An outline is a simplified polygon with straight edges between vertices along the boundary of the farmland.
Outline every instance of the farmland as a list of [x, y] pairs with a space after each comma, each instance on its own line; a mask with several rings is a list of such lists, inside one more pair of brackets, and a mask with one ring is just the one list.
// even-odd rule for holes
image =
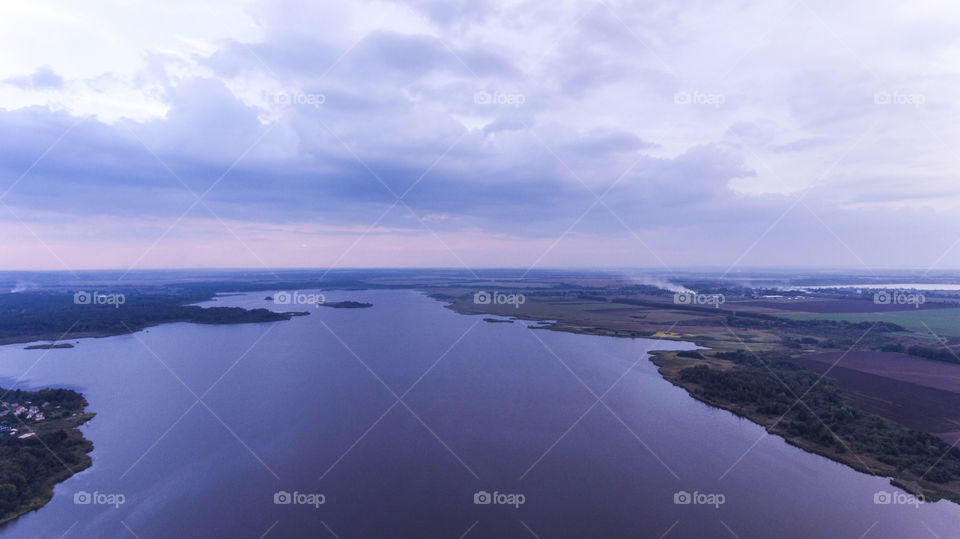
[[811, 320], [815, 319], [836, 321], [843, 320], [854, 322], [869, 322], [882, 321], [896, 324], [913, 331], [926, 334], [931, 331], [939, 335], [953, 337], [960, 337], [960, 309], [954, 308], [946, 309], [919, 309], [877, 313], [850, 312], [814, 313], [796, 313], [783, 314], [784, 317], [796, 320]]

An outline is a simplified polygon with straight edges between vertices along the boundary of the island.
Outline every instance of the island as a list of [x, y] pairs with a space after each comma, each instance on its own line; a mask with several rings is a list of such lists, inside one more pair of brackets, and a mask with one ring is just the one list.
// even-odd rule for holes
[[352, 301], [340, 301], [338, 302], [329, 302], [317, 303], [317, 306], [322, 306], [334, 308], [368, 308], [374, 305], [371, 303], [367, 303]]

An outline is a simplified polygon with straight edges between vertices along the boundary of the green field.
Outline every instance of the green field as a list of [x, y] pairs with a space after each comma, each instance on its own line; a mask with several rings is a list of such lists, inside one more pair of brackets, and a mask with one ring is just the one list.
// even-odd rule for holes
[[641, 307], [637, 305], [616, 303], [587, 303], [583, 304], [569, 304], [568, 307], [578, 310], [588, 311], [597, 310], [631, 309], [636, 310], [641, 309]]
[[932, 331], [939, 335], [960, 337], [960, 309], [929, 309], [925, 310], [901, 311], [886, 313], [798, 313], [779, 315], [788, 318], [798, 320], [844, 320], [852, 322], [864, 322], [883, 321], [897, 324], [911, 330], [924, 334]]

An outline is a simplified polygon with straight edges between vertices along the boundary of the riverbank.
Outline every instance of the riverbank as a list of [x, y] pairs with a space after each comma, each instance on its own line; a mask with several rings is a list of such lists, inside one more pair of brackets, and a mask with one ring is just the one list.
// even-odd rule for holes
[[[890, 478], [892, 484], [928, 501], [947, 499], [960, 504], [960, 466], [950, 446], [932, 435], [912, 430], [878, 416], [849, 407], [833, 380], [819, 377], [810, 371], [783, 368], [775, 364], [752, 368], [730, 360], [707, 356], [704, 360], [682, 357], [671, 351], [653, 351], [650, 359], [664, 378], [673, 384], [686, 390], [691, 397], [706, 404], [729, 411], [764, 427], [770, 434], [779, 436], [791, 445], [841, 463], [866, 474]], [[790, 374], [801, 373], [803, 382], [785, 392], [753, 392], [757, 374], [767, 376], [760, 369], [769, 369], [770, 383], [791, 386]], [[722, 390], [724, 384], [735, 385], [740, 394], [750, 394], [748, 398], [738, 398]], [[884, 450], [887, 443], [897, 444], [898, 451]], [[846, 434], [862, 431], [860, 435], [839, 436], [840, 429]], [[931, 481], [932, 477], [948, 479], [942, 482]]]
[[798, 347], [838, 348], [855, 342], [875, 347], [887, 345], [900, 328], [811, 321], [803, 326], [768, 318], [732, 317], [713, 309], [682, 309], [670, 304], [645, 301], [642, 306], [601, 297], [571, 299], [528, 298], [523, 307], [477, 304], [468, 296], [434, 292], [433, 297], [448, 303], [447, 307], [461, 314], [492, 314], [542, 322], [545, 329], [582, 334], [688, 341], [704, 349], [696, 353], [652, 352], [651, 359], [663, 377], [699, 401], [746, 418], [801, 449], [834, 460], [863, 473], [890, 478], [891, 483], [928, 500], [948, 499], [960, 504], [960, 451], [930, 433], [909, 429], [896, 422], [851, 406], [852, 396], [839, 388], [835, 381], [810, 370], [783, 361]]
[[87, 403], [80, 393], [64, 389], [46, 389], [37, 391], [4, 391], [0, 431], [0, 525], [46, 505], [52, 499], [54, 486], [92, 465], [90, 454], [94, 444], [83, 436], [80, 427], [92, 419], [96, 414], [86, 411]]

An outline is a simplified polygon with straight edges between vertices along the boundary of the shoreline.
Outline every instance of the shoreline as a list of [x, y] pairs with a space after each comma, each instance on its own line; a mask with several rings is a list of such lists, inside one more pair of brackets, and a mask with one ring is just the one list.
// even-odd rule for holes
[[[50, 420], [48, 426], [41, 423], [34, 424], [27, 438], [18, 438], [23, 448], [31, 443], [35, 445], [40, 444], [43, 451], [49, 451], [54, 453], [60, 465], [56, 467], [57, 471], [48, 475], [33, 478], [33, 483], [39, 491], [25, 503], [0, 517], [0, 531], [8, 524], [26, 514], [41, 509], [53, 499], [55, 486], [94, 465], [90, 454], [94, 448], [93, 442], [85, 437], [80, 428], [94, 418], [96, 413], [86, 411], [87, 404], [84, 398], [83, 410], [72, 416], [60, 419]], [[57, 432], [64, 432], [64, 441], [70, 444], [63, 453], [55, 452], [44, 444], [43, 437]], [[68, 467], [63, 461], [64, 456], [73, 457], [68, 459], [77, 461]]]
[[[909, 478], [897, 477], [895, 467], [884, 463], [871, 456], [858, 455], [850, 451], [842, 452], [833, 451], [813, 441], [786, 432], [777, 418], [753, 413], [745, 407], [735, 404], [707, 398], [696, 393], [696, 384], [682, 382], [679, 375], [683, 369], [702, 365], [712, 369], [738, 370], [743, 367], [715, 358], [677, 358], [677, 351], [650, 349], [648, 360], [656, 366], [661, 377], [675, 386], [684, 389], [691, 398], [709, 406], [726, 411], [760, 426], [770, 435], [779, 437], [792, 446], [809, 453], [814, 454], [846, 466], [860, 473], [889, 479], [890, 484], [911, 494], [923, 496], [925, 501], [934, 502], [943, 499], [960, 505], [960, 484], [954, 482], [952, 489], [927, 480], [921, 481]], [[545, 329], [576, 334], [688, 342], [694, 344], [703, 352], [709, 351], [742, 349], [742, 346], [731, 348], [728, 342], [721, 342], [704, 335], [675, 333], [662, 331], [652, 332], [571, 324], [551, 318], [527, 313], [509, 313], [485, 311], [460, 304], [456, 298], [424, 291], [432, 298], [445, 303], [445, 307], [463, 315], [494, 315], [509, 316], [516, 319], [538, 322], [543, 324], [530, 329]], [[719, 366], [722, 361], [728, 365]]]
[[[852, 451], [842, 454], [799, 436], [795, 436], [778, 428], [776, 418], [760, 415], [745, 407], [697, 395], [696, 385], [682, 381], [680, 374], [685, 368], [701, 365], [715, 366], [726, 360], [710, 357], [700, 359], [676, 357], [677, 351], [650, 349], [648, 360], [657, 366], [659, 375], [675, 386], [683, 388], [690, 397], [709, 406], [727, 411], [764, 428], [767, 434], [778, 436], [790, 445], [809, 453], [826, 458], [857, 471], [871, 476], [888, 478], [891, 485], [913, 494], [922, 494], [928, 502], [944, 499], [960, 504], [960, 488], [940, 488], [928, 481], [921, 483], [905, 478], [898, 478], [891, 467], [869, 456], [861, 457], [868, 464], [863, 464]], [[610, 328], [534, 314], [529, 312], [480, 310], [472, 305], [460, 303], [457, 299], [428, 290], [420, 291], [460, 315], [493, 315], [507, 317], [511, 320], [495, 320], [502, 323], [514, 320], [524, 320], [539, 323], [529, 329], [545, 329], [577, 334], [688, 342], [700, 347], [702, 352], [742, 349], [728, 341], [718, 340], [708, 335], [674, 332], [674, 326], [668, 330], [648, 331], [644, 329]], [[43, 496], [35, 498], [12, 513], [0, 517], [0, 527], [25, 514], [43, 507], [53, 498], [53, 487], [94, 464], [89, 454], [93, 449], [93, 442], [84, 438], [80, 428], [96, 415], [86, 412], [86, 401], [78, 417], [61, 420], [65, 423], [51, 430], [64, 429], [72, 439], [82, 440], [78, 463], [70, 467], [70, 471], [64, 470], [46, 477], [42, 482], [46, 491]], [[153, 325], [177, 322], [210, 323], [224, 323], [181, 320], [166, 320]], [[95, 334], [88, 337], [104, 337], [121, 335], [119, 334]], [[39, 339], [32, 338], [7, 344], [33, 342]], [[291, 317], [307, 313], [281, 313]]]
[[251, 308], [211, 306], [201, 307], [195, 303], [217, 300], [213, 292], [202, 294], [172, 291], [161, 296], [138, 292], [130, 292], [123, 307], [95, 306], [77, 304], [69, 293], [61, 291], [37, 291], [20, 295], [13, 299], [7, 298], [7, 310], [0, 320], [0, 346], [13, 344], [36, 343], [30, 349], [61, 348], [60, 344], [84, 338], [99, 338], [129, 334], [168, 323], [189, 323], [217, 325], [287, 321], [296, 316], [310, 315], [308, 311], [293, 311], [279, 312], [260, 307]]
[[[1, 484], [10, 485], [20, 495], [25, 495], [20, 489], [29, 489], [29, 497], [19, 505], [0, 515], [0, 530], [23, 515], [41, 509], [53, 499], [55, 486], [93, 466], [91, 454], [95, 444], [84, 436], [81, 428], [97, 415], [93, 412], [87, 412], [88, 403], [81, 393], [56, 386], [35, 391], [23, 391], [28, 395], [46, 392], [66, 392], [75, 395], [74, 405], [80, 404], [71, 415], [16, 426], [28, 431], [15, 438], [10, 434], [2, 434], [9, 439], [0, 440], [0, 450], [5, 451], [0, 460]], [[139, 332], [168, 323], [191, 323], [209, 325], [218, 325], [286, 321], [298, 316], [306, 316], [308, 312], [275, 312], [260, 308], [250, 309], [178, 305], [184, 315], [180, 317], [138, 321], [122, 328], [81, 330], [65, 335], [58, 333], [16, 335], [0, 337], [0, 347], [27, 343], [26, 350], [73, 349], [79, 339], [114, 337]], [[40, 467], [33, 476], [24, 478], [22, 485], [8, 483], [10, 468], [27, 470], [17, 460], [37, 447], [44, 458], [51, 456], [58, 461], [55, 466]], [[38, 403], [44, 400], [41, 396], [30, 396]]]
[[922, 496], [925, 501], [930, 502], [945, 500], [960, 505], [960, 493], [944, 488], [940, 488], [928, 481], [919, 482], [894, 476], [895, 469], [869, 456], [861, 456], [849, 451], [842, 453], [831, 451], [816, 443], [799, 436], [792, 435], [780, 428], [778, 418], [751, 413], [746, 408], [734, 404], [707, 398], [696, 393], [697, 385], [683, 382], [679, 375], [683, 368], [669, 364], [675, 359], [675, 351], [659, 350], [651, 350], [649, 360], [658, 367], [658, 371], [665, 380], [677, 387], [684, 389], [691, 398], [712, 407], [729, 412], [738, 417], [749, 421], [763, 428], [770, 435], [779, 437], [788, 444], [809, 453], [817, 455], [846, 466], [867, 475], [889, 479], [890, 484], [916, 496]]

